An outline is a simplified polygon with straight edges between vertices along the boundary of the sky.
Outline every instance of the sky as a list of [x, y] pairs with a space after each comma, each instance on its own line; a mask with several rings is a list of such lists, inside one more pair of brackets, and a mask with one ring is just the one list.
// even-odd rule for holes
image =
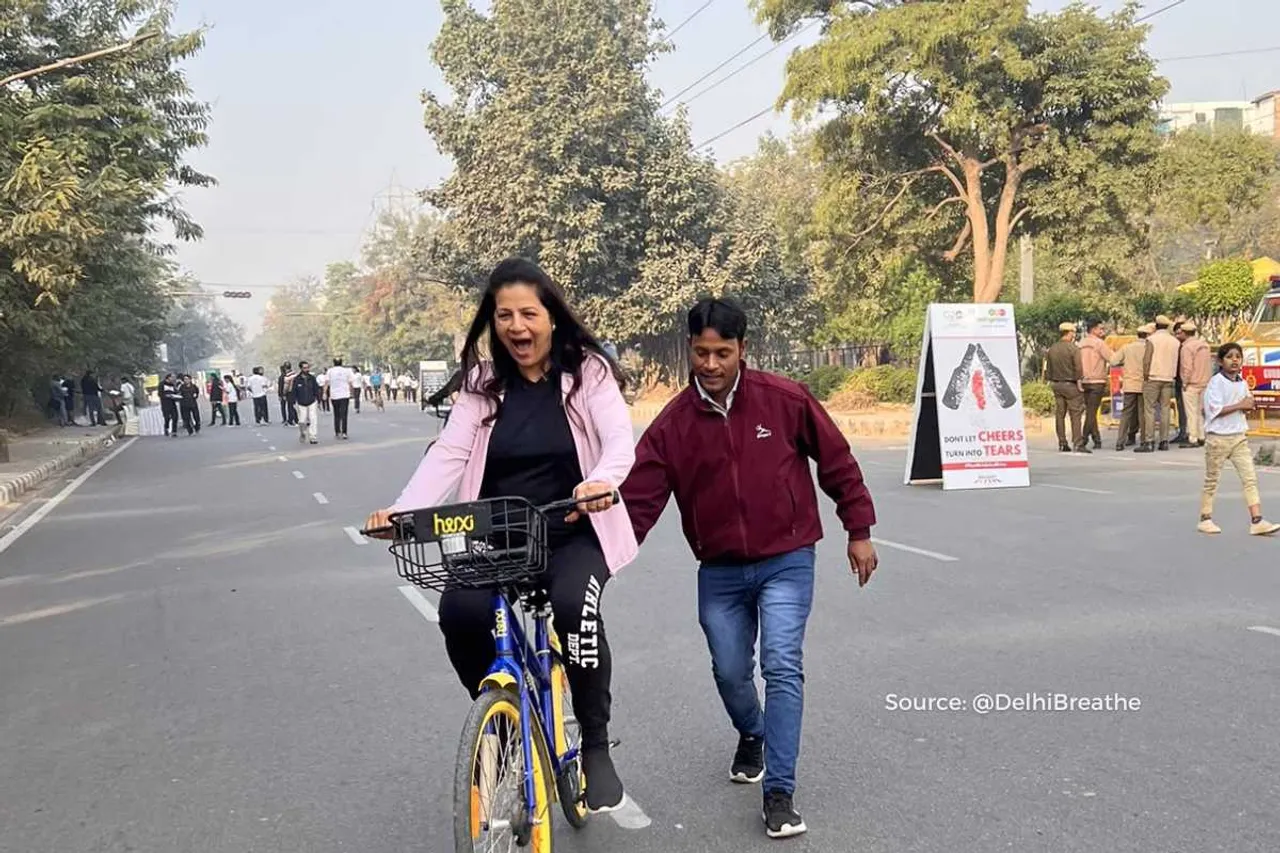
[[[177, 25], [183, 28], [208, 26], [206, 48], [184, 66], [196, 96], [213, 105], [210, 145], [189, 155], [189, 162], [218, 179], [216, 188], [184, 191], [183, 204], [205, 230], [204, 240], [179, 246], [177, 259], [187, 273], [218, 289], [253, 289], [252, 300], [220, 300], [221, 307], [255, 335], [272, 286], [307, 275], [321, 275], [329, 262], [357, 260], [364, 235], [379, 209], [413, 203], [413, 193], [438, 183], [452, 168], [422, 127], [419, 97], [423, 89], [446, 92], [428, 51], [443, 17], [436, 0], [179, 0]], [[742, 0], [699, 0], [655, 0], [656, 13], [670, 29], [690, 19], [672, 38], [674, 48], [655, 61], [649, 79], [670, 98], [740, 51], [742, 55], [686, 94], [686, 98], [763, 54], [747, 69], [688, 105], [695, 145], [720, 137], [708, 148], [721, 163], [751, 154], [764, 132], [787, 133], [787, 115], [771, 113], [732, 129], [773, 104], [783, 82], [787, 54], [815, 37], [811, 31], [776, 49], [764, 33]], [[1280, 87], [1280, 3], [1275, 0], [1182, 0], [1151, 19], [1150, 51], [1171, 83], [1170, 101], [1248, 100]], [[1060, 9], [1066, 0], [1032, 0], [1036, 10]], [[1224, 57], [1192, 58], [1215, 53], [1271, 48], [1276, 50]], [[1143, 10], [1154, 12], [1176, 0], [1148, 0]], [[1103, 12], [1120, 8], [1121, 0], [1098, 0]]]

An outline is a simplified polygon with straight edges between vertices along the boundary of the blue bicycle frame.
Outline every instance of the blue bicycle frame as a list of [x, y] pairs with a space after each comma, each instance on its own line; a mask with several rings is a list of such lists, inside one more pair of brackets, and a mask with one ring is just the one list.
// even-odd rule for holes
[[494, 663], [481, 683], [481, 690], [518, 687], [524, 768], [524, 784], [527, 803], [535, 803], [533, 764], [532, 723], [537, 721], [552, 760], [552, 788], [561, 771], [578, 756], [579, 747], [568, 749], [563, 755], [559, 755], [554, 731], [555, 699], [551, 676], [552, 652], [546, 604], [534, 613], [534, 647], [530, 649], [526, 636], [505, 595], [499, 591], [494, 596], [494, 608], [496, 655]]

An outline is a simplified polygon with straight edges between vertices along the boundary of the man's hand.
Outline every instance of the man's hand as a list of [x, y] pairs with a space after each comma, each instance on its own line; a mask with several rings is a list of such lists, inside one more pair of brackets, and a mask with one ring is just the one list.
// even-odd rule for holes
[[872, 542], [868, 539], [851, 541], [848, 546], [848, 555], [852, 572], [858, 576], [859, 586], [864, 587], [869, 581], [873, 573], [878, 566], [878, 556]]
[[1251, 392], [1249, 393], [1240, 404], [1242, 411], [1253, 411], [1256, 406], [1256, 402]]
[[575, 523], [581, 518], [582, 512], [591, 513], [601, 512], [610, 509], [613, 505], [612, 495], [614, 487], [607, 483], [597, 481], [593, 482], [585, 482], [575, 487], [574, 498], [593, 497], [604, 495], [601, 499], [582, 504], [566, 516], [566, 523]]

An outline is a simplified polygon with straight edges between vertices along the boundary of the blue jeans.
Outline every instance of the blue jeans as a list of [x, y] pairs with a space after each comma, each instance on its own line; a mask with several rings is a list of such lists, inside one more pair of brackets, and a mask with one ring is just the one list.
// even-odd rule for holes
[[[803, 685], [802, 646], [813, 595], [815, 550], [812, 546], [752, 564], [702, 564], [698, 573], [699, 620], [708, 642], [716, 686], [734, 726], [743, 735], [764, 738], [766, 771], [763, 790], [794, 794], [803, 709]], [[765, 682], [765, 707], [761, 707], [754, 681], [756, 632], [760, 635], [761, 672]]]

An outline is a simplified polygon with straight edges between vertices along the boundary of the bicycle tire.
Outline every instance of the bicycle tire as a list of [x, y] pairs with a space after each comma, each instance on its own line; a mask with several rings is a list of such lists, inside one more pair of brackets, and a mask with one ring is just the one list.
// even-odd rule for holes
[[[555, 780], [558, 798], [565, 818], [573, 829], [583, 829], [591, 816], [585, 802], [585, 778], [583, 774], [581, 752], [578, 756], [558, 773]], [[570, 748], [581, 748], [581, 734], [575, 719], [573, 727], [566, 725], [566, 710], [571, 708], [571, 697], [563, 664], [557, 659], [553, 662], [551, 679], [553, 702], [557, 703], [557, 719], [553, 722], [556, 752], [562, 756]]]
[[[474, 853], [480, 833], [482, 798], [477, 781], [477, 766], [482, 762], [481, 753], [485, 728], [495, 718], [506, 717], [518, 740], [520, 731], [520, 699], [512, 690], [487, 690], [475, 700], [463, 726], [455, 768], [454, 793], [454, 822], [455, 850], [459, 853]], [[506, 816], [517, 825], [522, 817], [527, 819], [528, 835], [521, 847], [527, 847], [530, 853], [552, 853], [552, 766], [548, 749], [538, 723], [531, 721], [534, 785], [534, 804], [523, 803], [526, 814]], [[516, 825], [512, 827], [512, 838], [518, 838], [523, 827]], [[521, 797], [523, 801], [523, 784], [521, 780]]]

